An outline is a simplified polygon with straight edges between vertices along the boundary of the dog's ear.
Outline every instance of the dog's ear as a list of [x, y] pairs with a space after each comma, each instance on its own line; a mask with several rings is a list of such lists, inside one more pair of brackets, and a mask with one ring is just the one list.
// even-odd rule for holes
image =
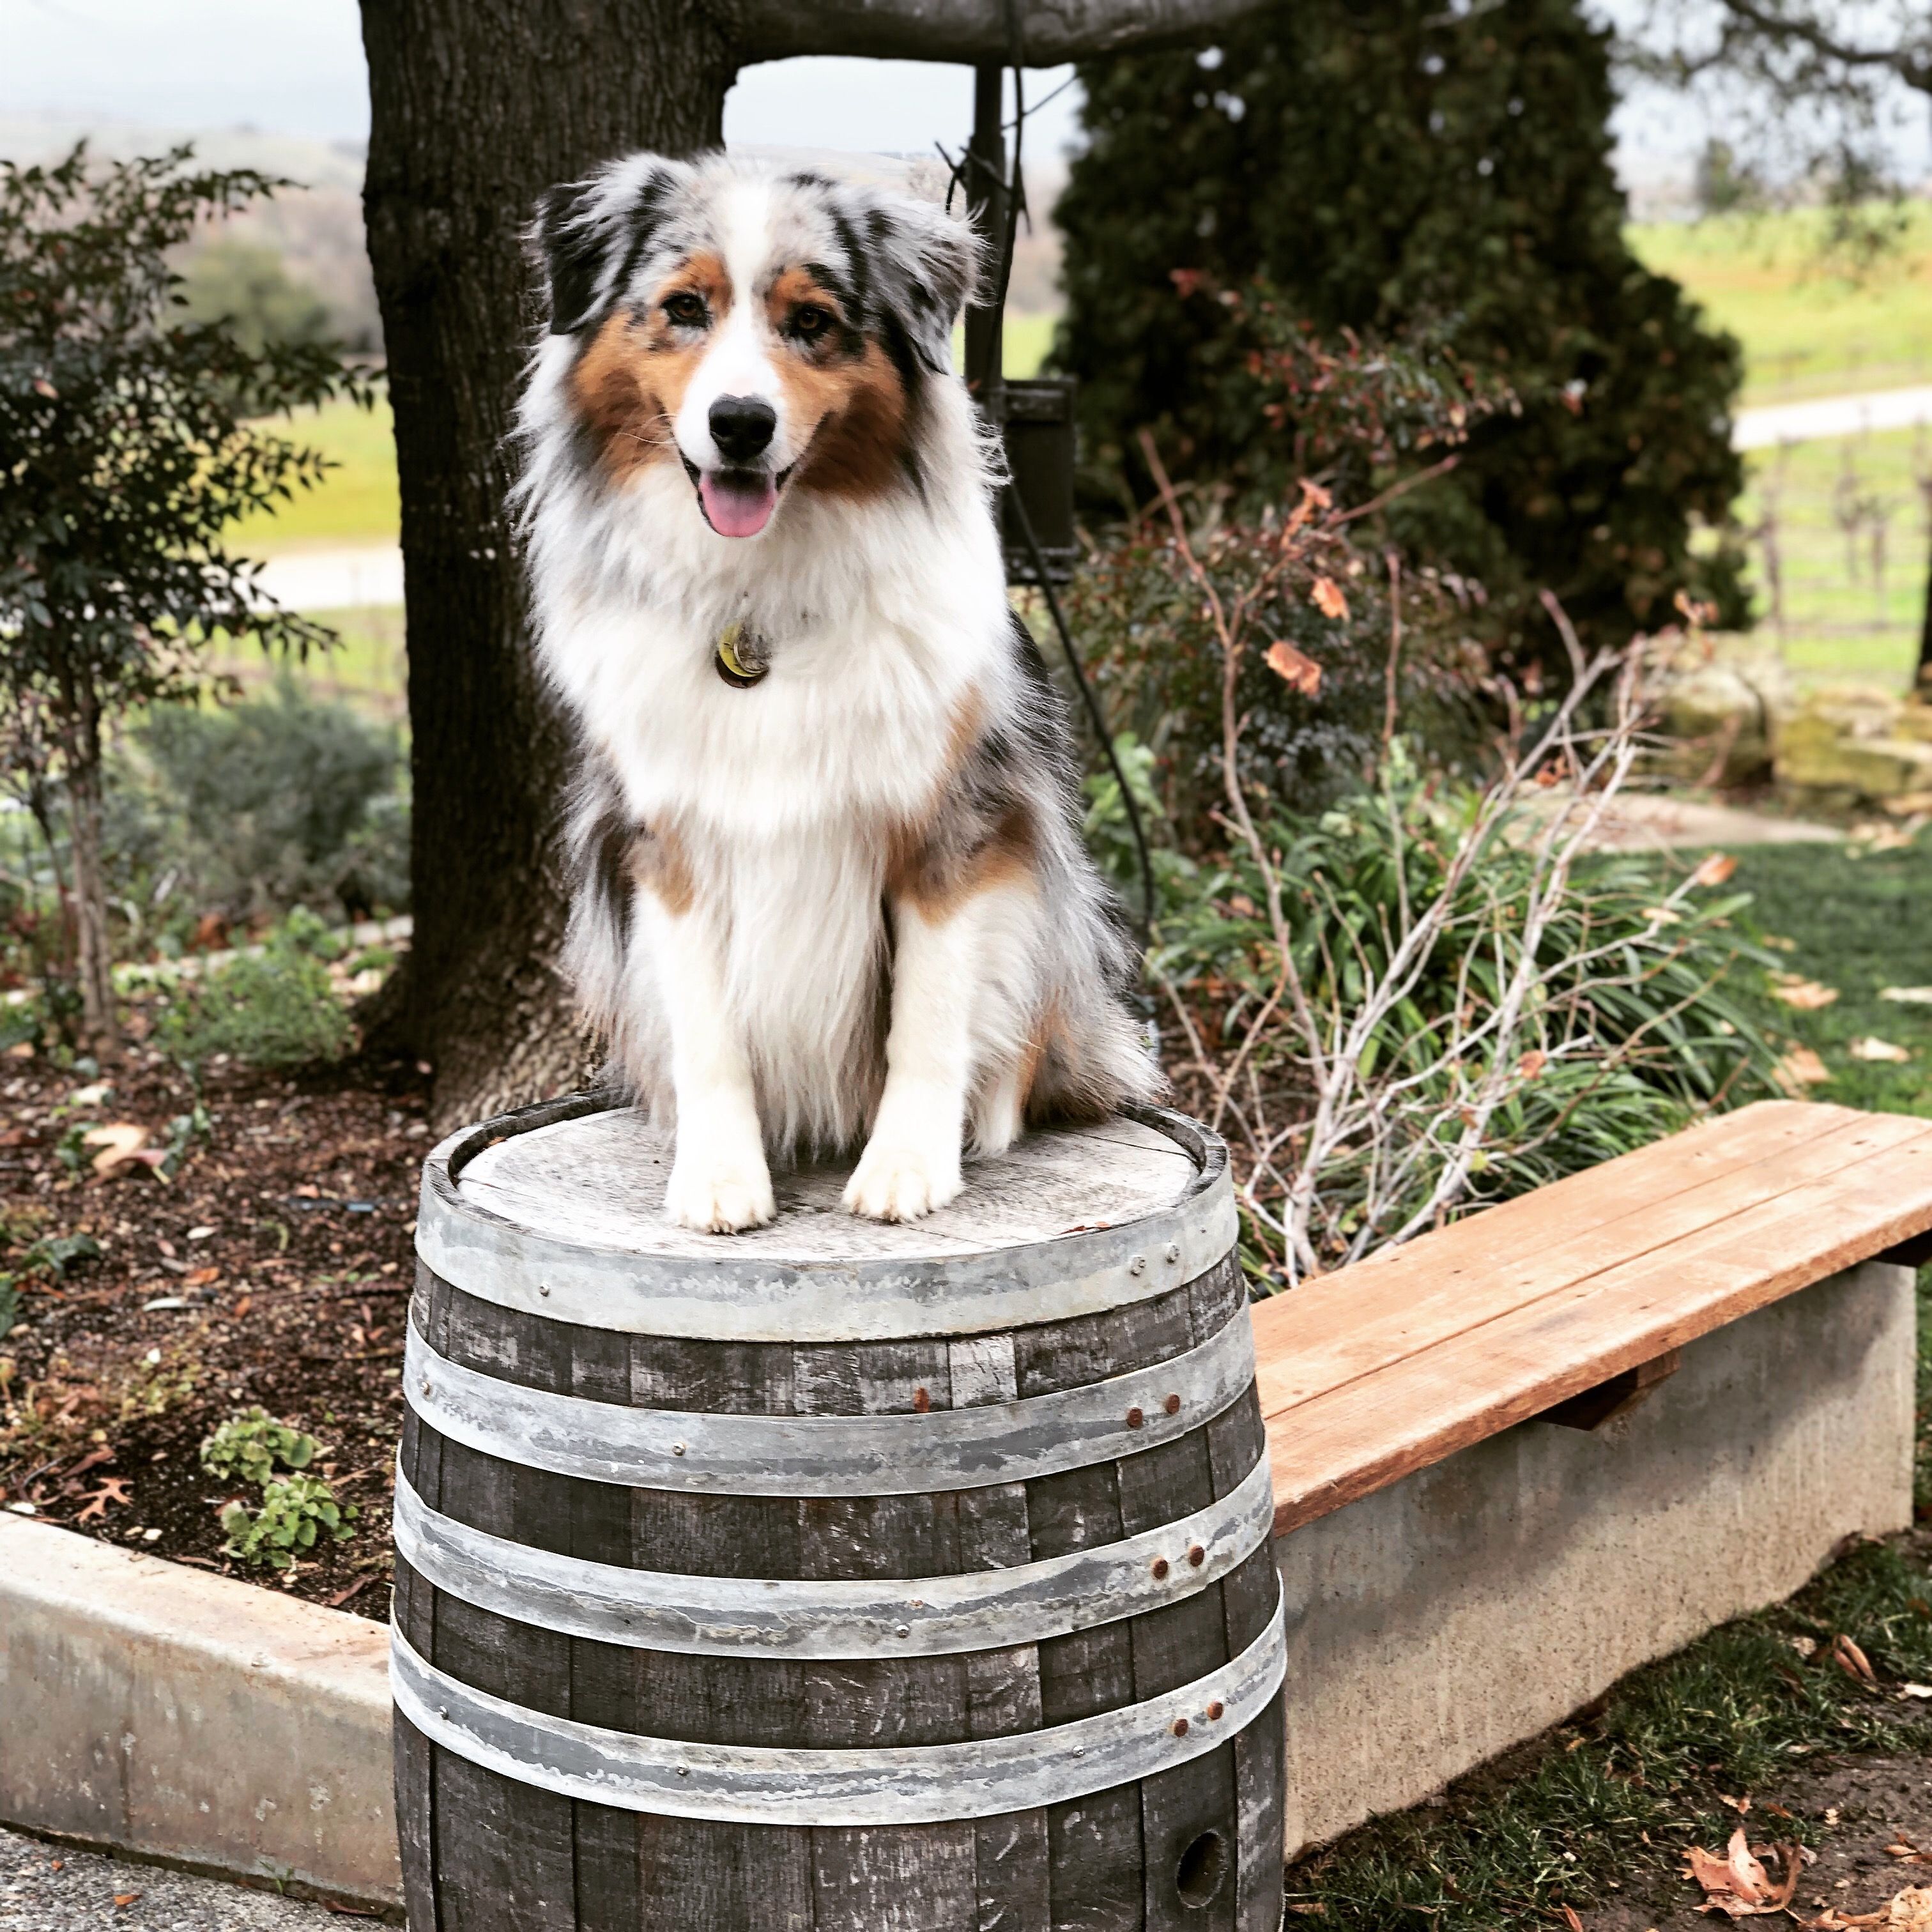
[[554, 188], [540, 197], [529, 238], [548, 283], [551, 334], [574, 334], [601, 317], [616, 300], [631, 271], [652, 242], [677, 187], [690, 172], [684, 165], [656, 155], [639, 154], [611, 164], [585, 180]]
[[877, 280], [881, 302], [904, 332], [922, 364], [934, 374], [947, 374], [952, 368], [952, 332], [962, 306], [974, 287], [981, 268], [980, 242], [967, 223], [936, 207], [906, 200], [874, 206], [868, 225], [877, 263]]

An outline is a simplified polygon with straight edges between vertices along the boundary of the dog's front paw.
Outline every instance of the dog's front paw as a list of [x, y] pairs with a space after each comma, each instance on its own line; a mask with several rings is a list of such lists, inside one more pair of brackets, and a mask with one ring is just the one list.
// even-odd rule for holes
[[768, 1171], [761, 1160], [754, 1166], [744, 1160], [688, 1159], [677, 1158], [666, 1191], [665, 1208], [670, 1220], [693, 1231], [725, 1234], [769, 1224], [775, 1216], [775, 1200]]
[[856, 1215], [884, 1222], [909, 1222], [945, 1205], [958, 1195], [962, 1185], [958, 1147], [946, 1151], [900, 1144], [884, 1144], [876, 1138], [867, 1146], [843, 1193], [844, 1204]]

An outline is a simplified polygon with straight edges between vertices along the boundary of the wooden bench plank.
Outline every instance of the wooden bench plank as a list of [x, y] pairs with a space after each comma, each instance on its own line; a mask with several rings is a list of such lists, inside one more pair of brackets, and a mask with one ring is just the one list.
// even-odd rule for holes
[[[1884, 1148], [1928, 1130], [1925, 1121], [1832, 1108], [1822, 1122], [1808, 1122], [1800, 1105], [1796, 1122], [1781, 1114], [1748, 1122], [1728, 1146], [1706, 1141], [1705, 1160], [1680, 1159], [1675, 1140], [1621, 1158], [1574, 1180], [1606, 1178], [1622, 1211], [1578, 1226], [1571, 1181], [1560, 1182], [1409, 1244], [1389, 1259], [1318, 1279], [1256, 1310], [1258, 1376], [1264, 1414], [1271, 1418], [1327, 1394], [1359, 1375], [1385, 1373], [1391, 1366], [1601, 1271], [1663, 1250], [1702, 1228], [1729, 1221], [1821, 1176], [1850, 1170]], [[1487, 1228], [1488, 1242], [1448, 1241], [1447, 1235]]]
[[[1478, 1320], [1406, 1328], [1398, 1306], [1379, 1367], [1366, 1368], [1338, 1332], [1338, 1317], [1366, 1328], [1406, 1288], [1426, 1296], [1429, 1258], [1444, 1236], [1427, 1235], [1392, 1261], [1341, 1272], [1256, 1309], [1280, 1534], [1722, 1325], [1932, 1227], [1932, 1121], [1796, 1106], [1800, 1124], [1811, 1125], [1826, 1170], [1780, 1150], [1670, 1198], [1661, 1210], [1678, 1231], [1658, 1241], [1641, 1210], [1622, 1230], [1622, 1259], [1605, 1261], [1603, 1242], [1616, 1247], [1615, 1223], [1582, 1240], [1597, 1260], [1580, 1274], [1573, 1258], [1556, 1256], [1548, 1270], [1525, 1274], [1520, 1264], [1538, 1220], [1518, 1214], [1496, 1249], [1499, 1265], [1516, 1260], [1518, 1283]], [[1671, 1141], [1610, 1164], [1644, 1202], [1645, 1169], [1668, 1177], [1679, 1144]], [[1302, 1367], [1300, 1302], [1318, 1294], [1310, 1324], [1337, 1378], [1320, 1388]], [[1762, 1114], [1742, 1142], [1763, 1151]], [[1468, 1298], [1480, 1285], [1466, 1279], [1448, 1292]], [[1466, 1238], [1457, 1244], [1466, 1269], [1475, 1252]], [[1546, 1202], [1570, 1184], [1564, 1182], [1528, 1199]], [[1472, 1227], [1510, 1211], [1502, 1208], [1476, 1219]]]

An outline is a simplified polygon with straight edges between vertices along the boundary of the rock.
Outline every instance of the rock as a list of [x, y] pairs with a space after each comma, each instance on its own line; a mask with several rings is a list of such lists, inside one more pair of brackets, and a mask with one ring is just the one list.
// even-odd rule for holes
[[1729, 785], [1745, 783], [1764, 775], [1772, 764], [1773, 698], [1749, 669], [1732, 663], [1711, 662], [1690, 664], [1668, 673], [1659, 694], [1658, 708], [1668, 742], [1661, 762], [1672, 775], [1683, 779]]

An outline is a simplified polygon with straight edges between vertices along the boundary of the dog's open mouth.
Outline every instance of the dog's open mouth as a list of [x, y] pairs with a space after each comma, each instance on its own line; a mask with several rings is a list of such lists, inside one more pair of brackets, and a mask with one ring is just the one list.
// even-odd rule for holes
[[766, 526], [775, 509], [779, 492], [790, 472], [788, 470], [776, 473], [756, 470], [726, 470], [701, 471], [686, 459], [685, 466], [694, 487], [703, 514], [714, 532], [727, 537], [747, 538], [757, 535]]

